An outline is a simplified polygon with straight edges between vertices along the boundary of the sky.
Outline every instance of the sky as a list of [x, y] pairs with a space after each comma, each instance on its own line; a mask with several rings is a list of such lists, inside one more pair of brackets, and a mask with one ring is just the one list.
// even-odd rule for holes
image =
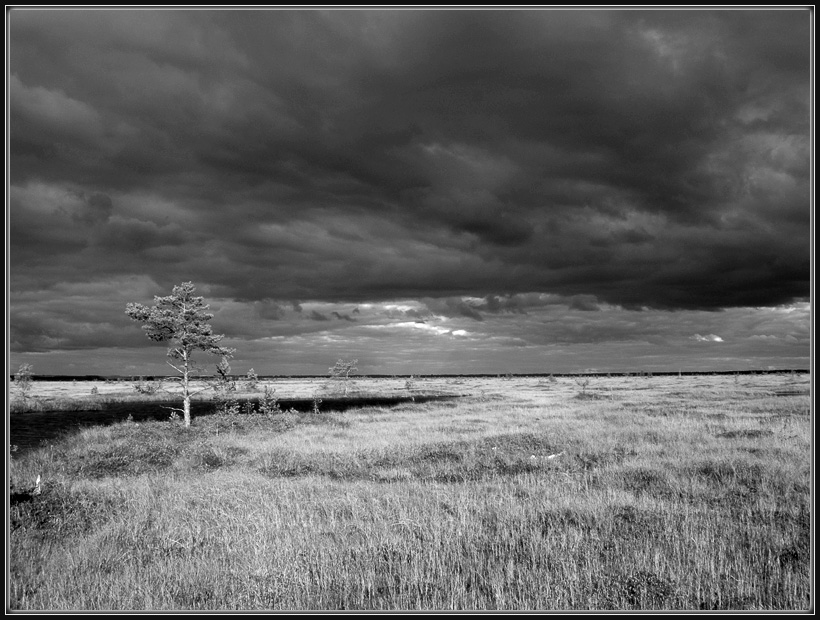
[[[124, 310], [129, 301], [148, 305], [188, 280], [211, 306], [213, 328], [235, 352], [233, 373], [324, 375], [337, 359], [357, 359], [360, 374], [428, 374], [719, 371], [809, 368], [812, 348], [813, 11], [793, 10], [214, 10], [72, 10], [7, 8], [7, 367], [31, 363], [35, 374], [169, 375], [165, 344], [152, 342]], [[216, 359], [201, 352], [196, 359], [212, 372]]]

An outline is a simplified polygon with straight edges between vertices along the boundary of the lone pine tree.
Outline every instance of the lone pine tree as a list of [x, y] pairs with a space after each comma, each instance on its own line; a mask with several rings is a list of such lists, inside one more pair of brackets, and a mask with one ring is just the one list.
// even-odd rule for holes
[[224, 335], [215, 335], [209, 322], [214, 316], [208, 312], [209, 305], [205, 303], [203, 297], [194, 295], [195, 288], [192, 282], [184, 282], [174, 287], [170, 296], [163, 297], [155, 296], [155, 305], [150, 307], [135, 303], [126, 304], [126, 313], [130, 318], [141, 323], [149, 339], [159, 342], [167, 341], [171, 343], [167, 352], [168, 364], [182, 376], [173, 378], [180, 381], [182, 387], [183, 409], [175, 409], [182, 412], [185, 426], [191, 426], [191, 375], [202, 370], [192, 362], [192, 355], [195, 350], [201, 350], [209, 354], [218, 355], [225, 359], [231, 358], [236, 350], [218, 346]]

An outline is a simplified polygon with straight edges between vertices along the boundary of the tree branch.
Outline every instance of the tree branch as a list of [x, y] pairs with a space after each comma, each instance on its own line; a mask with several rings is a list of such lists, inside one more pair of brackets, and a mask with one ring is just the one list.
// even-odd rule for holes
[[161, 407], [172, 411], [176, 411], [184, 414], [184, 410], [179, 408], [161, 405], [160, 404]]

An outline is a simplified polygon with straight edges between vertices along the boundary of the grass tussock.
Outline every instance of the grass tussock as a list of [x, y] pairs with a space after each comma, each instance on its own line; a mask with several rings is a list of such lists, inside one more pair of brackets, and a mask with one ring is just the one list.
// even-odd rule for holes
[[[87, 429], [11, 460], [9, 604], [10, 610], [452, 610], [799, 610], [811, 607], [811, 419], [795, 412], [808, 405], [761, 390], [760, 401], [748, 398], [749, 385], [738, 386], [743, 405], [733, 399], [732, 383], [700, 385], [688, 397], [685, 382], [675, 382], [675, 397], [661, 381], [611, 380], [607, 398], [578, 399], [572, 385], [550, 382], [548, 391], [534, 381], [530, 396], [517, 384], [514, 399], [490, 398], [332, 412], [201, 416], [188, 430], [171, 421], [131, 422]], [[31, 491], [37, 475], [43, 481], [38, 495]], [[494, 390], [503, 395], [503, 379]]]

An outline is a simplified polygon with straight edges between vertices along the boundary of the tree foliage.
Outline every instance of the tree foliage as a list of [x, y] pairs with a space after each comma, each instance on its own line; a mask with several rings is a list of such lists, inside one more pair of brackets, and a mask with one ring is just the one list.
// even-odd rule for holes
[[213, 317], [203, 297], [194, 295], [195, 288], [192, 282], [184, 282], [173, 288], [171, 295], [163, 297], [155, 296], [155, 305], [150, 307], [137, 303], [129, 303], [126, 307], [126, 314], [132, 319], [141, 323], [148, 338], [153, 341], [171, 343], [166, 354], [171, 359], [166, 362], [182, 376], [174, 378], [181, 382], [183, 393], [183, 407], [182, 411], [185, 425], [190, 426], [190, 419], [191, 375], [202, 370], [193, 363], [192, 357], [193, 351], [200, 350], [208, 354], [219, 355], [224, 360], [231, 358], [236, 350], [219, 346], [224, 335], [215, 335], [209, 322]]

